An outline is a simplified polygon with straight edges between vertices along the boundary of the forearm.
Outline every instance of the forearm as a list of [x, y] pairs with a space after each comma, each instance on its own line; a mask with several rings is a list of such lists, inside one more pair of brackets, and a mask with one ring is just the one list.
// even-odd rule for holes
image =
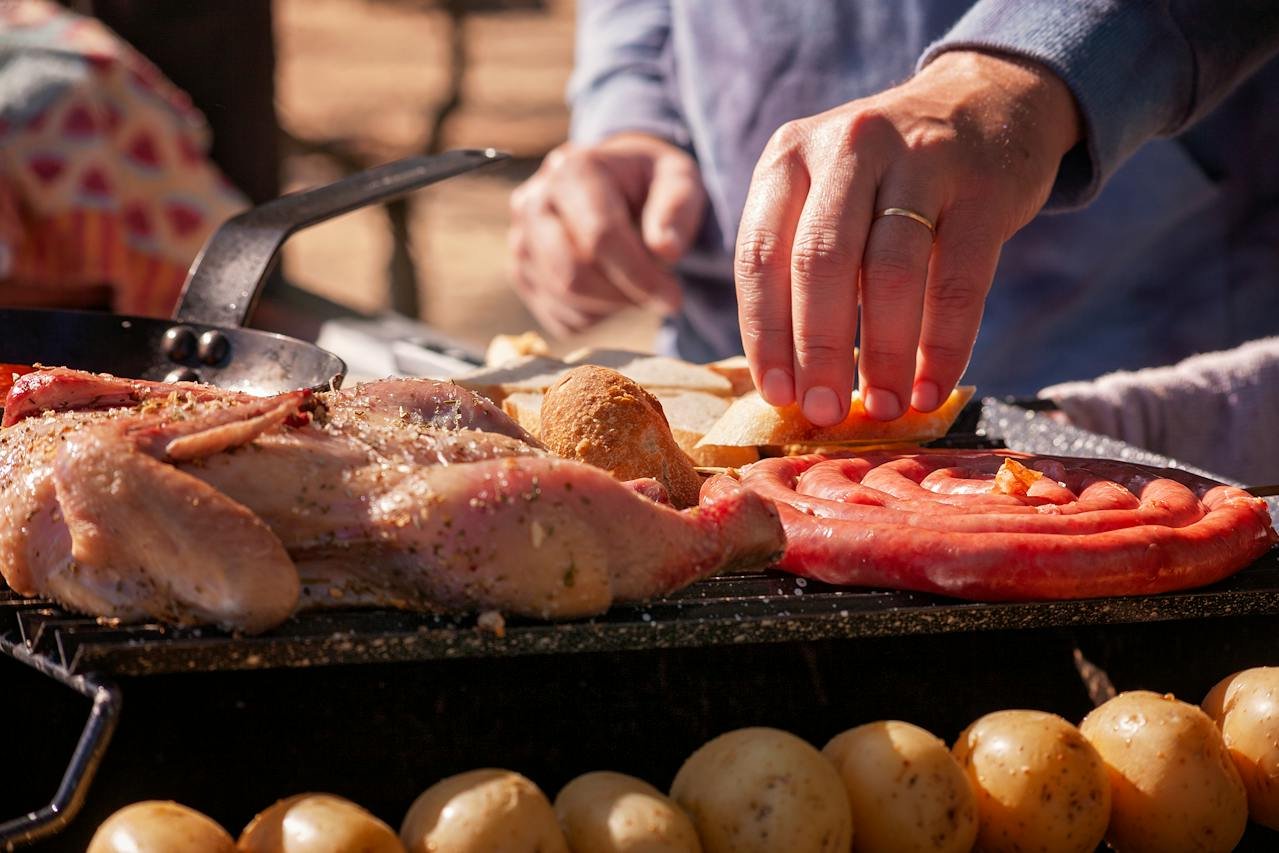
[[591, 144], [626, 130], [650, 134], [684, 147], [689, 139], [679, 112], [670, 95], [666, 58], [669, 47], [671, 18], [668, 0], [579, 0], [574, 71], [569, 86], [568, 97], [572, 111], [571, 137], [576, 143]]
[[1111, 374], [1092, 381], [1066, 383], [1043, 389], [1039, 395], [1054, 401], [1075, 425], [1120, 439], [1241, 480], [1257, 478], [1269, 481], [1279, 476], [1279, 433], [1271, 427], [1279, 410], [1279, 338], [1266, 338], [1229, 350], [1195, 356], [1171, 366]]
[[982, 50], [1028, 58], [1051, 70], [1068, 86], [1078, 105], [1083, 129], [1082, 143], [1063, 160], [1050, 205], [1069, 208], [1090, 201], [1109, 174], [1150, 137], [1173, 134], [1206, 112], [1279, 46], [1279, 5], [1258, 0], [1224, 3], [1213, 0], [1071, 0], [979, 0], [944, 38], [932, 45], [920, 60], [921, 67], [952, 50]]

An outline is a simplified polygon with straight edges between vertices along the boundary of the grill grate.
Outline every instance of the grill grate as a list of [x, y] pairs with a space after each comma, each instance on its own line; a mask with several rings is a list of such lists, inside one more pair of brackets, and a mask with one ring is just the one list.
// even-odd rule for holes
[[774, 572], [715, 577], [698, 583], [670, 597], [640, 605], [619, 606], [594, 619], [552, 624], [524, 619], [508, 619], [503, 637], [478, 626], [475, 618], [370, 610], [340, 610], [302, 614], [264, 636], [239, 637], [210, 629], [176, 629], [157, 624], [111, 626], [0, 590], [0, 643], [18, 647], [69, 673], [101, 673], [132, 676], [167, 673], [496, 656], [793, 641], [1135, 622], [1279, 613], [1279, 557], [1272, 553], [1222, 584], [1197, 590], [1155, 596], [1078, 601], [989, 604], [961, 602], [922, 594], [842, 589]]
[[[511, 618], [500, 635], [478, 625], [476, 618], [377, 610], [334, 610], [301, 614], [268, 634], [251, 637], [235, 636], [213, 629], [177, 629], [159, 624], [115, 625], [67, 613], [46, 601], [22, 598], [0, 585], [0, 651], [19, 651], [69, 675], [88, 673], [133, 676], [168, 673], [497, 656], [811, 640], [1116, 623], [1279, 613], [1279, 557], [1273, 552], [1251, 567], [1211, 588], [1157, 596], [1083, 601], [992, 604], [970, 603], [916, 593], [838, 588], [772, 571], [709, 578], [669, 597], [639, 605], [619, 606], [594, 619], [557, 623]], [[1004, 446], [980, 430], [977, 418], [1005, 417], [1000, 433], [1024, 432], [1042, 417], [1023, 413], [988, 400], [965, 411], [954, 431], [935, 445], [953, 448], [991, 448]], [[1106, 439], [1105, 455], [1119, 456], [1124, 447]], [[1059, 441], [1063, 428], [1051, 424], [1044, 440]], [[1168, 462], [1146, 453], [1139, 461], [1154, 465]], [[1023, 436], [1017, 447], [1035, 443], [1033, 436]], [[1018, 424], [1007, 424], [1008, 411], [1014, 411]], [[1060, 447], [1025, 449], [1060, 452]]]
[[[475, 618], [376, 610], [332, 610], [298, 615], [268, 634], [246, 638], [211, 629], [178, 629], [160, 624], [119, 625], [67, 613], [48, 601], [21, 598], [0, 584], [0, 650], [56, 670], [67, 677], [84, 673], [133, 676], [166, 673], [594, 651], [883, 636], [1165, 620], [1279, 612], [1279, 559], [1274, 551], [1253, 566], [1215, 587], [1160, 596], [1084, 601], [992, 604], [968, 603], [923, 594], [837, 588], [772, 571], [709, 578], [669, 597], [639, 605], [619, 606], [594, 619], [557, 623], [512, 618], [499, 634], [481, 627]], [[1003, 447], [1005, 442], [989, 435], [1006, 436], [1019, 450], [1120, 457], [1155, 466], [1176, 463], [1115, 441], [1063, 426], [1039, 414], [988, 400], [968, 405], [949, 434], [934, 446], [978, 449]]]

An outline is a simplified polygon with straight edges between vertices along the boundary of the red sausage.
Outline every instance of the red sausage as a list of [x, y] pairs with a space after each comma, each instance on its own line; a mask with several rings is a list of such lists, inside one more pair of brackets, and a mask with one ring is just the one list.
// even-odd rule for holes
[[[917, 590], [976, 600], [1041, 600], [1148, 594], [1198, 586], [1221, 580], [1259, 557], [1277, 541], [1265, 502], [1237, 489], [1178, 471], [1158, 470], [1116, 461], [1030, 456], [1009, 451], [927, 451], [905, 455], [879, 452], [834, 459], [816, 455], [762, 460], [743, 471], [738, 482], [727, 477], [712, 478], [703, 488], [704, 497], [745, 486], [776, 502], [788, 536], [781, 569], [834, 584]], [[1008, 457], [1045, 474], [1022, 496], [992, 492], [993, 478]]]

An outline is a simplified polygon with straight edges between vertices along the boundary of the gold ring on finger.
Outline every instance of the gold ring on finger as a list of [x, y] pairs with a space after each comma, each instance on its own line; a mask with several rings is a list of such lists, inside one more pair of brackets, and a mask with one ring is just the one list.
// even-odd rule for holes
[[927, 228], [932, 236], [935, 236], [936, 231], [934, 222], [924, 215], [910, 209], [898, 207], [891, 207], [881, 210], [874, 218], [878, 219], [889, 216], [898, 216], [907, 218], [920, 224]]

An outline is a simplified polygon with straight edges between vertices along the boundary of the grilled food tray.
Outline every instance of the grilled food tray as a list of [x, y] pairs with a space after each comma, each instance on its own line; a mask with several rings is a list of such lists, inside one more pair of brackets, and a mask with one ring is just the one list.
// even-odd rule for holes
[[[475, 618], [372, 610], [340, 610], [303, 614], [262, 636], [242, 637], [211, 629], [176, 629], [159, 624], [119, 625], [71, 614], [46, 601], [22, 598], [0, 583], [0, 650], [91, 699], [91, 710], [57, 792], [44, 808], [0, 823], [0, 850], [59, 833], [79, 810], [118, 721], [123, 694], [111, 677], [190, 672], [701, 646], [1112, 624], [1279, 613], [1279, 551], [1273, 550], [1251, 566], [1215, 586], [1162, 595], [1061, 602], [973, 603], [914, 593], [838, 588], [776, 572], [718, 576], [695, 584], [674, 595], [640, 605], [617, 606], [598, 618], [558, 623], [513, 619], [500, 623]], [[1012, 448], [1029, 452], [1115, 458], [1148, 465], [1196, 469], [1117, 441], [1060, 424], [1044, 414], [990, 399], [969, 405], [949, 434], [934, 445], [952, 448]], [[1279, 517], [1279, 501], [1271, 500], [1272, 513]]]
[[[462, 617], [374, 610], [339, 610], [302, 614], [265, 635], [244, 638], [211, 629], [176, 629], [157, 624], [119, 626], [67, 613], [47, 601], [24, 599], [0, 587], [0, 650], [74, 675], [84, 673], [132, 676], [178, 672], [422, 660], [522, 654], [542, 654], [1032, 628], [1279, 613], [1279, 558], [1274, 550], [1253, 565], [1216, 586], [1163, 595], [1076, 601], [990, 604], [964, 602], [923, 594], [834, 587], [776, 572], [729, 575], [704, 580], [668, 597], [640, 605], [618, 606], [597, 618], [557, 623], [512, 618], [496, 625]], [[1007, 447], [1034, 452], [1117, 458], [1149, 465], [1193, 468], [1115, 440], [1059, 424], [1046, 415], [992, 400], [972, 405], [937, 447]]]

